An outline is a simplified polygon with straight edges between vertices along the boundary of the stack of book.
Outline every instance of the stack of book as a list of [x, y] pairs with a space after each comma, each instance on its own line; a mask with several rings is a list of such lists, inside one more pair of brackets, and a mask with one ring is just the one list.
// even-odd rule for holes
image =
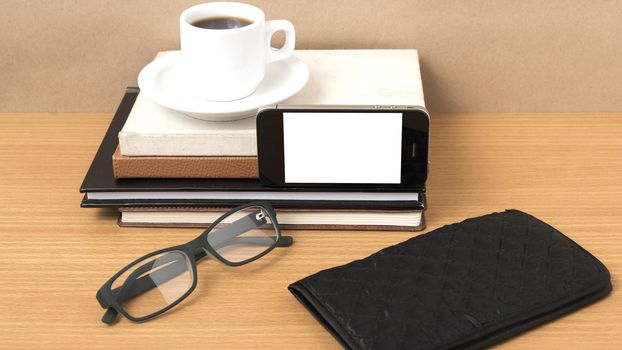
[[[119, 224], [123, 226], [202, 227], [208, 225], [232, 207], [254, 201], [268, 201], [276, 208], [279, 222], [285, 229], [413, 230], [424, 228], [425, 189], [364, 189], [273, 188], [262, 186], [258, 179], [255, 117], [230, 122], [212, 122], [196, 119], [158, 105], [147, 98], [136, 88], [128, 88], [113, 119], [80, 189], [85, 194], [81, 207], [116, 207], [120, 213]], [[305, 88], [286, 102], [300, 105], [375, 104], [424, 106], [417, 50], [302, 50], [295, 54], [309, 66], [310, 79]]]

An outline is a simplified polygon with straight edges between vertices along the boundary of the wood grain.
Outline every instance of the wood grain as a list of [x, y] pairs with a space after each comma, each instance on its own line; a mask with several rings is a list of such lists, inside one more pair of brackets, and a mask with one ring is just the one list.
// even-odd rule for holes
[[[100, 323], [102, 313], [94, 294], [102, 283], [126, 263], [149, 251], [189, 240], [200, 232], [192, 229], [142, 229], [117, 227], [115, 211], [79, 208], [79, 186], [111, 118], [109, 114], [0, 114], [0, 330], [0, 348], [149, 348], [153, 349], [206, 348], [337, 349], [339, 345], [287, 291], [287, 285], [309, 274], [368, 255], [384, 247], [408, 239], [412, 233], [290, 231], [297, 243], [290, 249], [278, 249], [265, 258], [241, 268], [229, 268], [208, 260], [199, 265], [199, 285], [190, 300], [166, 316], [145, 324], [133, 324], [124, 320], [111, 327]], [[622, 268], [622, 113], [610, 114], [488, 114], [433, 116], [429, 193], [428, 230], [469, 217], [515, 207], [533, 214], [560, 229], [603, 261], [612, 273], [614, 289]], [[622, 348], [622, 296], [615, 290], [607, 299], [502, 344], [501, 349], [543, 349]]]

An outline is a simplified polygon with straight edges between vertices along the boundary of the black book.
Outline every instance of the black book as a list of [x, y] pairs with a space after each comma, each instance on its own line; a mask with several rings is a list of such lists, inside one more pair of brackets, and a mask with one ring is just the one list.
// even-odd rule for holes
[[118, 135], [125, 122], [140, 91], [136, 88], [128, 88], [115, 114], [80, 188], [80, 193], [86, 193], [81, 203], [81, 207], [174, 206], [228, 206], [263, 200], [270, 202], [277, 208], [389, 209], [399, 209], [424, 210], [425, 202], [425, 195], [423, 191], [415, 192], [401, 192], [379, 188], [359, 190], [355, 189], [281, 188], [263, 187], [258, 179], [114, 179], [112, 156], [118, 145]]

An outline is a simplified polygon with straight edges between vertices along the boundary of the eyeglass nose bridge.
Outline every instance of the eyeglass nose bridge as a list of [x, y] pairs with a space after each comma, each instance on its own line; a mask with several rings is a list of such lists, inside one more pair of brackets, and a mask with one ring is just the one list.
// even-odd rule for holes
[[224, 263], [214, 255], [208, 247], [207, 239], [205, 235], [201, 235], [192, 241], [188, 243], [188, 248], [193, 254], [195, 263], [207, 256], [211, 259], [218, 261], [220, 263]]
[[197, 262], [203, 258], [208, 254], [207, 250], [205, 249], [206, 245], [204, 235], [200, 235], [200, 236], [194, 239], [187, 244], [187, 249], [191, 252], [192, 252], [194, 259], [195, 262]]

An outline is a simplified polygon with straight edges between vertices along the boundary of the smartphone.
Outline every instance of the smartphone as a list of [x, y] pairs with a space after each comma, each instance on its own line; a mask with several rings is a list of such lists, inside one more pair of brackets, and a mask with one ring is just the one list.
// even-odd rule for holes
[[262, 109], [257, 116], [257, 138], [259, 177], [263, 185], [274, 187], [320, 187], [359, 188], [408, 189], [419, 190], [424, 188], [428, 172], [429, 114], [423, 107], [391, 106], [357, 107], [342, 106], [321, 108], [313, 107], [275, 107]]

